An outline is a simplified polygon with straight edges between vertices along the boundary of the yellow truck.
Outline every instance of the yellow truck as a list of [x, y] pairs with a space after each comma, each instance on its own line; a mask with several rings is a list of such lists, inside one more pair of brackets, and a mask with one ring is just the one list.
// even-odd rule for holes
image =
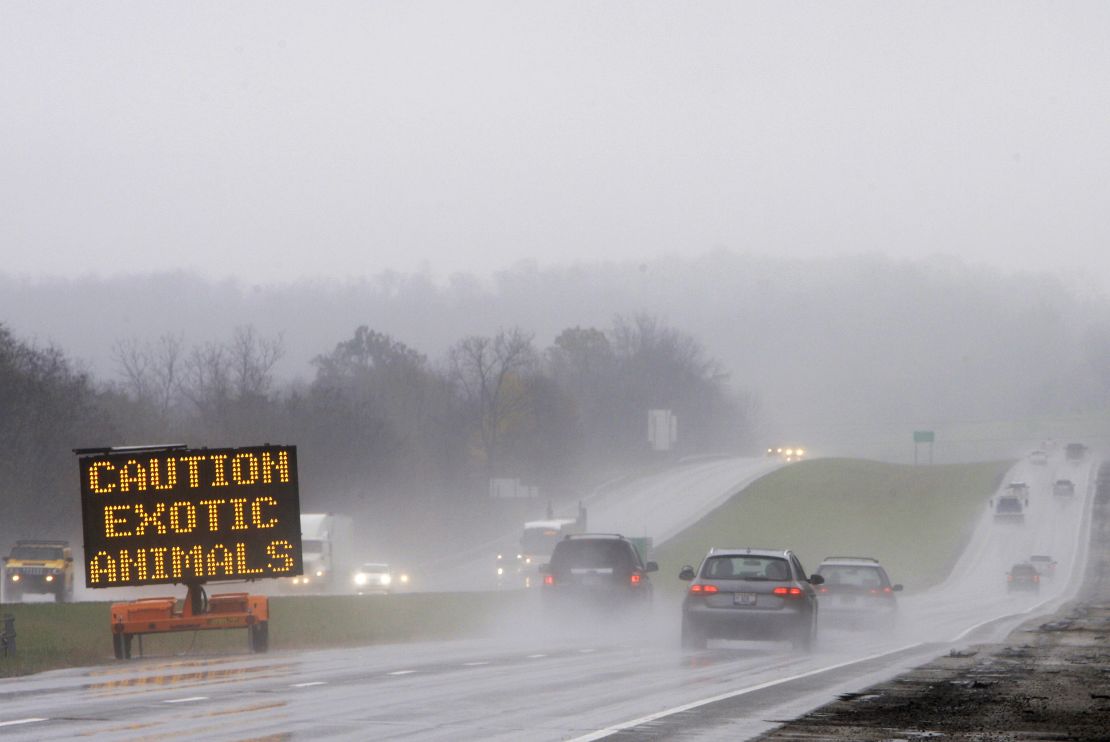
[[53, 594], [55, 602], [70, 602], [73, 597], [74, 570], [72, 553], [67, 540], [18, 540], [8, 556], [3, 557], [3, 587], [4, 599], [9, 602], [20, 602], [26, 593]]

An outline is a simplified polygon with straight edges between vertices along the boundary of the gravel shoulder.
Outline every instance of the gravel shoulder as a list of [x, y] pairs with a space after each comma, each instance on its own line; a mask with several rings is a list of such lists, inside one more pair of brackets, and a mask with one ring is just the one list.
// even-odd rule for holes
[[843, 697], [758, 738], [762, 742], [794, 742], [804, 740], [1000, 740], [1110, 740], [1110, 504], [1095, 504], [1087, 574], [1078, 599], [1067, 604], [1052, 616], [1033, 619], [1014, 630], [1003, 643], [973, 645], [959, 650], [889, 681]]

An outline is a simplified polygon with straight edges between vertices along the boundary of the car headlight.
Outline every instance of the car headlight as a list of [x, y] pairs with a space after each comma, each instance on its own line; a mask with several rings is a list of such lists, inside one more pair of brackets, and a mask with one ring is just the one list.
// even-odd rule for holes
[[409, 576], [406, 574], [401, 574], [400, 577], [400, 582], [403, 584], [407, 584], [409, 581]]
[[323, 570], [318, 570], [314, 573], [316, 577], [323, 577], [325, 573]]
[[502, 567], [498, 567], [497, 570], [497, 575], [501, 576], [502, 575], [504, 574], [504, 570]]
[[13, 574], [10, 579], [14, 582], [19, 582], [21, 578], [21, 575], [17, 573], [18, 574]]
[[389, 573], [382, 575], [382, 576], [380, 581], [382, 585], [388, 585], [392, 583], [392, 577]]
[[362, 586], [366, 584], [368, 580], [368, 576], [364, 573], [357, 573], [354, 578], [354, 582], [358, 585]]
[[45, 581], [47, 582], [51, 582], [55, 579], [53, 575], [46, 575], [45, 577]]

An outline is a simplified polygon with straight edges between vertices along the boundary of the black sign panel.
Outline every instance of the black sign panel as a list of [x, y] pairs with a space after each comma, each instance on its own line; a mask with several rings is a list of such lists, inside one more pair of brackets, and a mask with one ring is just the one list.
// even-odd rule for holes
[[302, 573], [296, 450], [295, 446], [262, 446], [226, 449], [177, 449], [98, 453], [79, 457], [87, 588], [290, 576]]

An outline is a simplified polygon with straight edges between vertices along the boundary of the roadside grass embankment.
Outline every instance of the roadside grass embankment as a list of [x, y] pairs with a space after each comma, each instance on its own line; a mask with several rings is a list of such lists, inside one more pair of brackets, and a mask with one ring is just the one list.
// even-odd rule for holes
[[[359, 596], [279, 596], [270, 598], [270, 647], [272, 651], [327, 648], [479, 636], [492, 630], [494, 617], [519, 609], [527, 597], [522, 591], [497, 592], [429, 593]], [[0, 604], [0, 614], [14, 615], [17, 651], [14, 656], [0, 657], [0, 678], [54, 669], [99, 664], [114, 661], [109, 616], [110, 602]], [[143, 637], [143, 652], [146, 657], [208, 656], [249, 652], [246, 629], [149, 634]], [[139, 645], [136, 637], [132, 656], [138, 657]], [[219, 585], [211, 585], [208, 592], [220, 592]], [[166, 595], [184, 591], [169, 587]]]
[[681, 534], [656, 548], [654, 557], [661, 567], [655, 588], [665, 593], [680, 593], [687, 585], [675, 578], [683, 565], [698, 566], [710, 547], [790, 548], [797, 554], [811, 573], [826, 556], [870, 556], [880, 559], [894, 582], [902, 583], [908, 591], [923, 589], [944, 580], [967, 542], [977, 519], [1011, 463], [1002, 462], [930, 466], [897, 465], [854, 459], [818, 459], [791, 464], [763, 477]]

